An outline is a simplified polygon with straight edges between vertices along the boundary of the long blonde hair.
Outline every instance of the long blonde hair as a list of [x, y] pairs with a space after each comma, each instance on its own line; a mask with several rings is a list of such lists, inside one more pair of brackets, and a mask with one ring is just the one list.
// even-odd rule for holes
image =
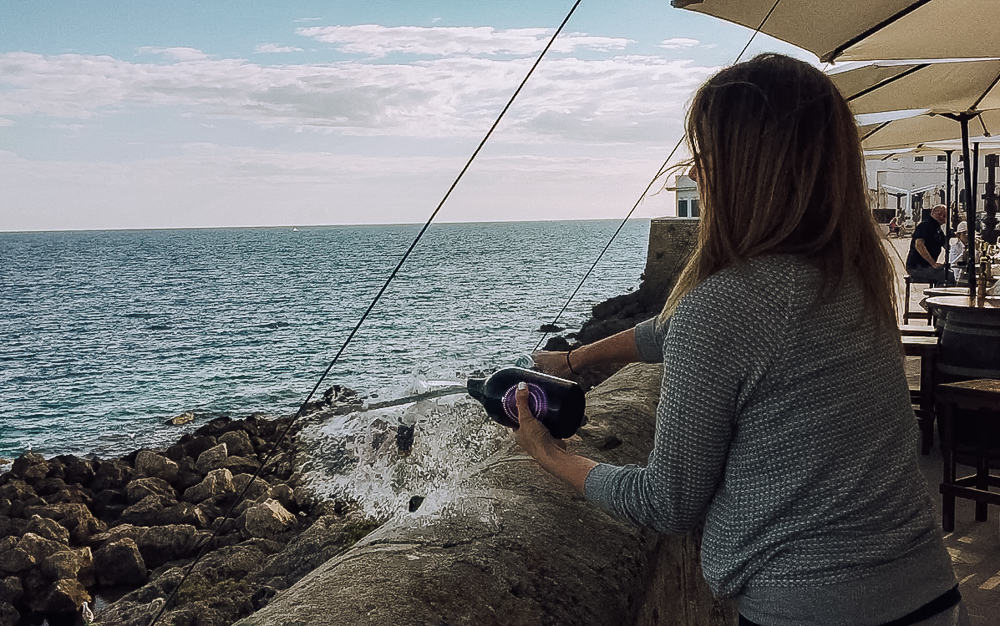
[[861, 285], [865, 303], [877, 323], [895, 327], [895, 284], [891, 264], [868, 206], [862, 154], [856, 124], [846, 102], [826, 75], [808, 64], [784, 55], [764, 54], [716, 73], [695, 94], [687, 116], [686, 131], [702, 203], [698, 242], [660, 314], [669, 317], [683, 297], [710, 275], [753, 257], [771, 253], [799, 253], [818, 266], [824, 278], [821, 296], [830, 296], [845, 276], [855, 276]]

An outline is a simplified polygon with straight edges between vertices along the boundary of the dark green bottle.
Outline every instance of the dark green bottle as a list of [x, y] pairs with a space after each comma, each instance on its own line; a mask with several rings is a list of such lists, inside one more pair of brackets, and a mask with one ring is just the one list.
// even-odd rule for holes
[[517, 384], [521, 382], [527, 383], [529, 392], [529, 406], [533, 414], [549, 431], [555, 438], [564, 439], [570, 437], [586, 422], [585, 412], [585, 396], [578, 383], [531, 370], [514, 367], [509, 367], [497, 371], [487, 378], [471, 378], [466, 382], [469, 395], [482, 403], [491, 418], [503, 425], [514, 428], [518, 425], [515, 395]]

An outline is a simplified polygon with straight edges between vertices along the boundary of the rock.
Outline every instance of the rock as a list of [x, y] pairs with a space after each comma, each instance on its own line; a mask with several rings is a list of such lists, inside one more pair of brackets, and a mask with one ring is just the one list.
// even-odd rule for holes
[[197, 503], [215, 496], [234, 491], [233, 479], [230, 470], [224, 468], [210, 471], [206, 477], [198, 484], [185, 490], [183, 498], [187, 502]]
[[23, 587], [20, 578], [16, 576], [7, 576], [0, 579], [0, 602], [8, 602], [13, 604], [17, 604], [23, 595]]
[[16, 548], [34, 557], [36, 562], [40, 562], [53, 553], [64, 550], [66, 547], [57, 542], [46, 538], [31, 532], [26, 532], [19, 541]]
[[137, 586], [145, 583], [148, 575], [145, 563], [136, 542], [132, 538], [124, 537], [107, 542], [94, 553], [95, 570], [99, 584], [110, 586]]
[[8, 551], [14, 549], [19, 541], [19, 537], [24, 533], [17, 533], [17, 536], [11, 535], [5, 535], [0, 538], [0, 553]]
[[287, 544], [281, 552], [268, 561], [256, 577], [262, 581], [280, 581], [275, 585], [282, 589], [289, 587], [303, 576], [349, 548], [360, 538], [378, 526], [376, 522], [362, 518], [346, 518], [340, 515], [331, 514], [321, 516], [311, 525]]
[[218, 442], [226, 444], [227, 448], [227, 454], [235, 456], [250, 456], [254, 454], [254, 449], [249, 436], [245, 430], [233, 430], [225, 433], [218, 437]]
[[186, 412], [179, 415], [169, 419], [164, 423], [167, 425], [176, 425], [174, 426], [184, 425], [193, 422], [195, 418], [194, 412]]
[[19, 548], [15, 548], [4, 551], [0, 551], [0, 574], [17, 574], [32, 568], [36, 564], [37, 560], [34, 556]]
[[233, 476], [234, 491], [238, 494], [242, 493], [252, 479], [253, 484], [248, 487], [244, 495], [246, 500], [256, 500], [270, 491], [270, 485], [262, 479], [253, 477], [251, 473], [241, 473]]
[[271, 487], [269, 491], [269, 497], [274, 500], [278, 501], [285, 509], [293, 510], [298, 508], [295, 499], [295, 493], [293, 489], [287, 485], [279, 483]]
[[182, 493], [188, 488], [197, 484], [203, 480], [204, 476], [200, 473], [196, 471], [189, 471], [181, 470], [173, 484], [178, 490]]
[[7, 483], [0, 486], [0, 497], [8, 498], [13, 501], [20, 501], [37, 495], [33, 487], [26, 482], [18, 478], [10, 478]]
[[254, 473], [260, 468], [260, 463], [255, 459], [249, 457], [229, 456], [225, 460], [221, 465], [235, 474], [244, 473]]
[[11, 603], [4, 601], [0, 601], [0, 624], [7, 626], [12, 626], [19, 623], [20, 618], [20, 614]]
[[70, 539], [70, 533], [66, 528], [53, 520], [42, 517], [38, 515], [33, 515], [29, 521], [25, 531], [34, 533], [50, 540], [58, 542], [62, 544], [68, 544]]
[[202, 509], [187, 502], [179, 502], [160, 511], [157, 517], [157, 523], [166, 525], [175, 524], [189, 524], [199, 528], [207, 528], [209, 523], [208, 519]]
[[90, 602], [92, 599], [82, 584], [75, 578], [56, 580], [47, 591], [40, 597], [32, 599], [29, 603], [31, 609], [38, 612], [51, 613], [78, 613], [79, 609], [83, 602]]
[[204, 540], [211, 536], [210, 532], [197, 530], [194, 526], [186, 524], [168, 525], [149, 527], [141, 527], [128, 524], [122, 524], [92, 538], [99, 551], [108, 541], [116, 541], [126, 537], [132, 539], [138, 547], [147, 567], [154, 568], [166, 562], [193, 556]]
[[71, 455], [61, 455], [54, 458], [63, 465], [63, 479], [68, 483], [72, 484], [87, 485], [94, 479], [95, 475], [93, 465], [90, 461]]
[[249, 507], [240, 517], [237, 524], [244, 536], [266, 538], [294, 528], [297, 522], [296, 517], [275, 500], [269, 499], [264, 502]]
[[228, 455], [226, 444], [222, 443], [206, 450], [199, 455], [195, 464], [196, 469], [202, 473], [206, 474], [213, 470], [221, 468], [225, 462]]
[[117, 459], [99, 460], [95, 462], [95, 477], [89, 486], [93, 492], [97, 492], [106, 489], [116, 489], [121, 488], [133, 478], [134, 470], [122, 461]]
[[46, 495], [45, 499], [49, 504], [60, 503], [78, 503], [83, 504], [89, 507], [92, 503], [92, 498], [89, 492], [84, 488], [76, 484], [70, 484], [64, 488], [50, 495]]
[[171, 484], [177, 477], [179, 469], [177, 463], [167, 458], [149, 450], [142, 450], [137, 454], [135, 463], [136, 471], [145, 476], [159, 478]]
[[560, 332], [566, 329], [565, 328], [551, 323], [545, 323], [540, 326], [537, 332], [550, 333]]
[[74, 550], [65, 550], [54, 553], [42, 560], [40, 570], [43, 575], [53, 580], [72, 578], [89, 578], [93, 572], [94, 559], [90, 547], [86, 547]]
[[209, 435], [199, 435], [192, 438], [183, 444], [187, 456], [196, 459], [200, 454], [216, 445], [216, 437]]
[[176, 499], [176, 494], [168, 482], [161, 478], [151, 477], [135, 479], [126, 485], [125, 492], [128, 504], [135, 504], [150, 495], [158, 495], [172, 499]]
[[36, 493], [41, 496], [48, 496], [56, 493], [60, 491], [65, 490], [67, 486], [63, 479], [54, 477], [46, 477], [34, 483]]
[[152, 526], [161, 523], [161, 515], [164, 509], [173, 506], [177, 502], [171, 497], [154, 494], [150, 494], [138, 502], [124, 509], [119, 519], [120, 522], [141, 526]]
[[47, 461], [40, 454], [28, 452], [16, 459], [13, 463], [10, 473], [16, 477], [30, 483], [44, 479], [47, 475], [50, 469]]

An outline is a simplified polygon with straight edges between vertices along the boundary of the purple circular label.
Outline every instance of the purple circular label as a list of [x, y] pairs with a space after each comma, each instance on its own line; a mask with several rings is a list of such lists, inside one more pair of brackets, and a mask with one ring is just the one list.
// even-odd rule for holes
[[[529, 408], [536, 419], [541, 419], [547, 411], [547, 398], [543, 389], [538, 385], [531, 383], [527, 383], [529, 395]], [[517, 390], [516, 385], [509, 388], [505, 393], [502, 400], [505, 413], [514, 423], [518, 423], [517, 416], [517, 408], [515, 395]]]

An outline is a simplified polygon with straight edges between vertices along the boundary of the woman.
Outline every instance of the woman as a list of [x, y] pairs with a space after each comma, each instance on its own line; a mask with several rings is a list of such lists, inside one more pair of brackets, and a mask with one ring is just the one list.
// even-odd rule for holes
[[687, 532], [703, 521], [702, 567], [715, 594], [736, 598], [743, 623], [773, 626], [812, 624], [956, 624], [962, 611], [954, 575], [916, 458], [917, 430], [902, 365], [891, 267], [867, 205], [857, 128], [847, 105], [826, 76], [808, 64], [772, 53], [721, 71], [698, 90], [687, 117], [687, 134], [703, 208], [698, 244], [659, 316], [632, 329], [569, 353], [538, 353], [538, 363], [550, 373], [563, 374], [599, 361], [662, 361], [664, 367], [654, 446], [646, 466], [611, 467], [565, 451], [529, 413], [524, 392], [518, 393], [521, 427], [514, 433], [518, 443], [546, 469], [610, 512], [664, 532]]

